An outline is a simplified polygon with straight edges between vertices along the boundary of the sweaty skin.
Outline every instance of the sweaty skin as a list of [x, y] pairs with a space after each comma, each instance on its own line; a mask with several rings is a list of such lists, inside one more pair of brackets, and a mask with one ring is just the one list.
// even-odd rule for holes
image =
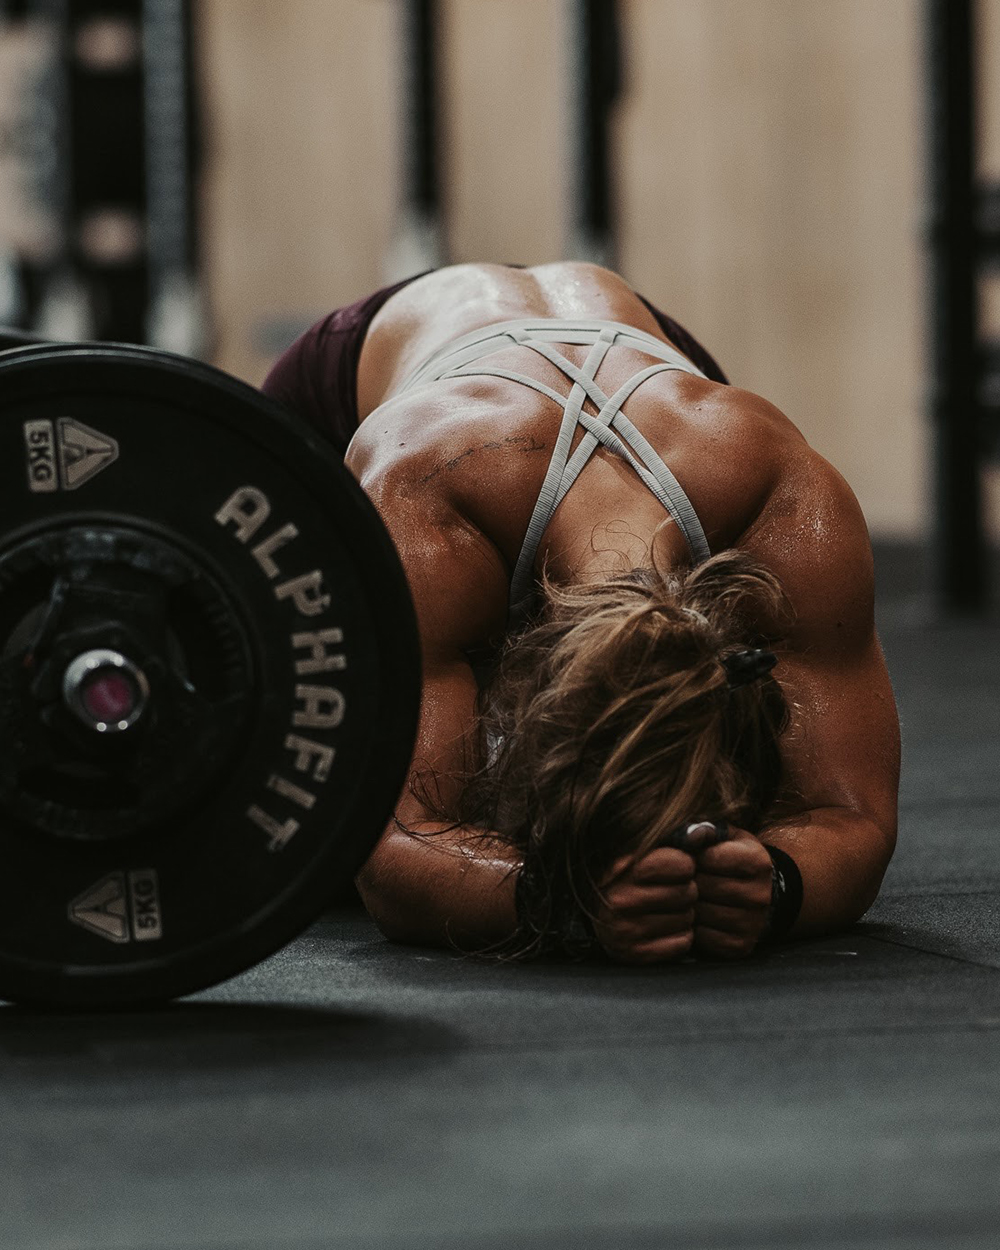
[[[787, 793], [800, 797], [757, 837], [742, 829], [717, 847], [655, 850], [637, 863], [622, 857], [609, 877], [595, 931], [608, 953], [629, 963], [668, 960], [695, 949], [712, 956], [739, 957], [752, 951], [765, 927], [770, 896], [771, 862], [761, 840], [783, 848], [797, 861], [805, 899], [793, 935], [818, 935], [855, 922], [874, 900], [895, 844], [899, 769], [899, 729], [894, 697], [875, 630], [872, 552], [863, 514], [845, 479], [810, 446], [789, 419], [758, 395], [677, 371], [651, 377], [626, 403], [624, 411], [675, 474], [701, 519], [713, 554], [733, 546], [745, 550], [779, 575], [796, 611], [796, 625], [775, 671], [792, 708], [792, 728], [781, 744]], [[398, 548], [413, 594], [422, 638], [424, 689], [414, 767], [457, 770], [473, 720], [476, 684], [470, 662], [493, 651], [503, 638], [511, 576], [550, 457], [563, 412], [552, 400], [515, 382], [487, 377], [446, 380], [397, 395], [406, 376], [442, 344], [484, 325], [518, 317], [579, 317], [620, 321], [664, 339], [654, 317], [619, 276], [590, 264], [555, 264], [526, 269], [470, 264], [437, 271], [410, 284], [385, 303], [369, 330], [359, 363], [358, 396], [362, 421], [344, 461], [380, 512]], [[513, 932], [516, 851], [445, 830], [406, 789], [396, 815], [407, 827], [440, 836], [417, 838], [390, 825], [357, 880], [365, 903], [385, 934], [398, 940], [481, 948]], [[643, 563], [666, 513], [630, 468], [601, 446], [554, 515], [538, 551], [535, 569], [568, 582], [620, 567], [620, 553]], [[556, 368], [526, 347], [510, 346], [490, 362], [533, 376], [564, 394], [570, 385]], [[630, 347], [614, 346], [596, 376], [608, 395], [652, 359]], [[672, 524], [656, 538], [659, 558], [682, 564], [688, 548]], [[581, 365], [586, 347], [559, 348]]]

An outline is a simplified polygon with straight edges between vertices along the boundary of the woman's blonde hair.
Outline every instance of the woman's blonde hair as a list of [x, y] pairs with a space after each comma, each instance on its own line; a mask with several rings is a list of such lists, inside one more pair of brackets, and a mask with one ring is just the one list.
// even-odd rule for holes
[[746, 647], [779, 645], [791, 622], [791, 610], [777, 577], [747, 554], [729, 549], [693, 569], [642, 568], [579, 584], [561, 585], [543, 577], [543, 606], [534, 624], [506, 645], [491, 681], [482, 692], [470, 766], [459, 780], [458, 808], [446, 817], [504, 840], [521, 850], [524, 862], [518, 889], [519, 931], [504, 953], [523, 957], [555, 945], [567, 946], [581, 916], [593, 915], [602, 881], [614, 860], [629, 852], [639, 857], [689, 820], [721, 818], [756, 832], [778, 796], [781, 773], [778, 741], [790, 721], [782, 690], [773, 676], [733, 688], [723, 661]]

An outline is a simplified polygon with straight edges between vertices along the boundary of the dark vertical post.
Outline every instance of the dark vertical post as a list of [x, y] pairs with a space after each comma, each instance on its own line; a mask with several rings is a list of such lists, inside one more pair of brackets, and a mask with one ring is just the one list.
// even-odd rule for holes
[[[5, 245], [4, 241], [0, 238], [0, 326], [19, 324], [22, 316], [22, 293], [18, 259], [15, 251]], [[23, 16], [8, 0], [0, 0], [0, 38], [4, 35], [6, 25]], [[4, 130], [4, 122], [10, 120], [0, 118], [0, 144], [6, 145], [12, 142], [11, 138]]]
[[403, 50], [402, 187], [391, 277], [402, 278], [445, 262], [445, 249], [443, 241], [438, 90], [438, 46], [439, 16], [437, 0], [403, 0]]
[[35, 199], [50, 219], [51, 237], [47, 253], [28, 276], [33, 327], [45, 337], [73, 339], [90, 337], [93, 327], [91, 301], [80, 271], [75, 210], [78, 188], [74, 165], [74, 153], [78, 120], [74, 95], [70, 0], [30, 0], [26, 13], [46, 35], [49, 46], [48, 58], [33, 99], [32, 161]]
[[977, 251], [974, 224], [976, 161], [976, 131], [973, 0], [925, 0], [928, 85], [930, 272], [930, 349], [933, 367], [930, 400], [935, 442], [935, 547], [936, 591], [940, 605], [949, 611], [974, 612], [984, 608], [987, 594], [980, 472], [981, 442], [977, 389], [978, 339]]
[[92, 336], [101, 339], [134, 342], [144, 341], [148, 286], [145, 219], [146, 205], [144, 170], [145, 130], [142, 108], [143, 78], [141, 14], [139, 0], [68, 0], [67, 47], [69, 61], [70, 167], [71, 183], [71, 245], [79, 272], [86, 287], [93, 318]]
[[145, 184], [149, 302], [146, 330], [148, 342], [188, 355], [198, 355], [204, 348], [204, 320], [197, 276], [196, 182], [198, 159], [193, 62], [193, 26], [190, 0], [142, 0], [143, 52], [143, 109], [145, 128]]
[[610, 114], [622, 86], [621, 39], [616, 0], [573, 0], [573, 55], [570, 68], [571, 82], [573, 141], [571, 180], [571, 256], [615, 267], [615, 226], [609, 134]]
[[43, 336], [59, 339], [94, 338], [157, 343], [191, 355], [201, 344], [201, 320], [195, 280], [195, 144], [190, 0], [26, 0], [25, 15], [43, 48], [37, 69], [29, 75], [23, 116], [18, 125], [31, 207], [40, 224], [40, 243], [32, 243], [21, 258], [25, 313], [21, 320]]
[[406, 155], [407, 199], [421, 213], [430, 217], [437, 216], [440, 210], [436, 87], [437, 81], [437, 0], [410, 0], [407, 6], [408, 48], [407, 96], [409, 108], [409, 141]]

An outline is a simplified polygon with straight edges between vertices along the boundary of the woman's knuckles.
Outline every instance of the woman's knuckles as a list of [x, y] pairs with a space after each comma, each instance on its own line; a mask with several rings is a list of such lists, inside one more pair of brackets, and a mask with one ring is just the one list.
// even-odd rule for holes
[[711, 929], [696, 929], [694, 937], [694, 946], [700, 953], [723, 958], [736, 958], [750, 954], [756, 945], [757, 936], [748, 934], [737, 934]]
[[644, 942], [635, 943], [623, 949], [615, 957], [624, 962], [639, 964], [666, 962], [684, 957], [691, 949], [693, 942], [693, 933], [689, 932], [680, 935]]

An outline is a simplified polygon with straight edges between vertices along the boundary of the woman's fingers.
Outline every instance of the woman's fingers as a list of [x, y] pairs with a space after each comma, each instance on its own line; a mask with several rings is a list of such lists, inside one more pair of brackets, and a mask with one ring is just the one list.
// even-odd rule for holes
[[[704, 893], [700, 892], [695, 911], [695, 949], [701, 954], [719, 958], [740, 958], [749, 955], [756, 947], [766, 928], [768, 917], [770, 892], [757, 892], [756, 883], [739, 882], [739, 887], [743, 892], [743, 896], [726, 891], [724, 896], [732, 901], [723, 903], [706, 901]], [[753, 897], [747, 897], [748, 888], [754, 890]]]
[[709, 847], [698, 856], [698, 873], [740, 878], [750, 878], [758, 876], [771, 877], [771, 860], [766, 848], [753, 835], [737, 830], [732, 840]]
[[699, 926], [694, 931], [693, 946], [698, 955], [718, 959], [740, 959], [748, 957], [753, 951], [759, 938]]
[[699, 954], [717, 958], [743, 958], [754, 950], [766, 929], [771, 901], [772, 875], [770, 857], [761, 843], [746, 830], [732, 829], [729, 841], [707, 848], [699, 857], [695, 880], [698, 894], [695, 916], [694, 946]]
[[730, 834], [727, 822], [702, 820], [689, 823], [677, 829], [665, 839], [662, 845], [673, 847], [697, 856], [712, 845], [728, 840]]
[[697, 927], [709, 928], [716, 931], [742, 935], [751, 934], [758, 937], [766, 924], [767, 912], [766, 908], [747, 908], [736, 906], [723, 906], [699, 902], [695, 909], [695, 923]]
[[690, 953], [693, 941], [693, 931], [688, 930], [680, 934], [662, 937], [654, 940], [634, 943], [617, 951], [608, 951], [608, 954], [619, 962], [633, 964], [648, 964], [666, 962], [682, 958]]
[[700, 901], [720, 905], [767, 910], [771, 900], [772, 867], [770, 857], [765, 847], [747, 831], [734, 830], [732, 840], [709, 848], [698, 859], [696, 881]]
[[677, 932], [625, 940], [620, 937], [606, 943], [602, 939], [601, 943], [607, 954], [617, 962], [635, 964], [649, 964], [682, 958], [690, 953], [694, 938], [693, 930], [690, 926]]
[[697, 889], [694, 881], [695, 863], [689, 854], [670, 848], [656, 848], [638, 860], [623, 858], [615, 863], [602, 893], [600, 905], [594, 923], [595, 934], [603, 949], [614, 959], [630, 963], [653, 963], [681, 957], [689, 952], [693, 940], [694, 908], [697, 898]]
[[748, 831], [730, 828], [726, 842], [711, 843], [711, 830], [692, 830], [693, 844], [704, 835], [704, 845], [699, 848], [658, 847], [639, 858], [624, 856], [615, 862], [607, 878], [594, 928], [598, 940], [608, 954], [622, 962], [651, 963], [682, 957], [692, 949], [714, 958], [740, 958], [752, 953], [766, 927], [771, 897], [771, 860], [764, 846]]
[[617, 929], [605, 931], [599, 927], [595, 928], [597, 938], [604, 952], [615, 960], [628, 962], [636, 951], [647, 958], [651, 952], [659, 950], [669, 952], [679, 951], [688, 952], [694, 939], [693, 925], [690, 921], [685, 925], [670, 927], [662, 924], [651, 930], [637, 932], [633, 934]]
[[[689, 950], [695, 922], [694, 890], [692, 885], [690, 890], [679, 891], [646, 907], [636, 905], [629, 909], [605, 903], [594, 918], [594, 934], [605, 952], [617, 959], [630, 960], [634, 952], [639, 951], [647, 962], [658, 950], [668, 954], [676, 949]], [[668, 938], [686, 939], [684, 941], [661, 943]]]
[[607, 888], [603, 896], [603, 906], [611, 912], [627, 915], [644, 914], [648, 912], [685, 910], [693, 906], [698, 898], [698, 891], [694, 879], [682, 884], [665, 886], [649, 886], [624, 883]]
[[704, 902], [748, 908], [769, 908], [771, 899], [771, 875], [769, 871], [766, 876], [762, 875], [743, 878], [730, 878], [700, 873], [694, 878], [699, 900]]
[[622, 857], [615, 861], [606, 879], [608, 884], [626, 881], [647, 885], [682, 883], [693, 878], [695, 867], [694, 858], [685, 852], [672, 848], [655, 848], [637, 860], [629, 856]]

